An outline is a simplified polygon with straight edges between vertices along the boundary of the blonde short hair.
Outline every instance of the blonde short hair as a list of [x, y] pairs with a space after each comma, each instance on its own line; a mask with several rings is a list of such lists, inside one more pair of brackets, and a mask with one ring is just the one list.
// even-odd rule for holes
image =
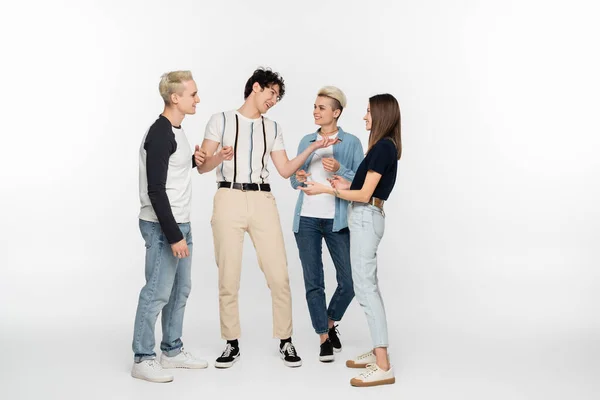
[[318, 96], [326, 97], [334, 100], [334, 104], [333, 108], [334, 110], [338, 109], [343, 110], [346, 106], [347, 102], [345, 94], [338, 88], [333, 86], [326, 86], [319, 89]]
[[159, 91], [161, 96], [166, 104], [171, 104], [171, 95], [175, 93], [180, 94], [183, 90], [183, 82], [193, 80], [191, 71], [171, 71], [173, 72], [164, 73], [161, 77], [159, 85]]

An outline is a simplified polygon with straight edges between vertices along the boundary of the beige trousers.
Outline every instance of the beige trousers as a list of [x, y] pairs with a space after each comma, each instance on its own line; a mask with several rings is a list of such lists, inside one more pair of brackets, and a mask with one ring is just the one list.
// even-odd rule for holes
[[213, 233], [216, 260], [219, 271], [219, 299], [221, 334], [223, 339], [232, 340], [240, 338], [241, 334], [238, 298], [242, 261], [243, 244], [245, 233], [248, 232], [256, 250], [259, 265], [265, 276], [272, 297], [273, 331], [274, 337], [284, 339], [292, 336], [292, 307], [286, 254], [279, 216], [274, 196], [270, 192], [252, 191], [244, 191], [220, 187], [215, 195], [211, 222]]

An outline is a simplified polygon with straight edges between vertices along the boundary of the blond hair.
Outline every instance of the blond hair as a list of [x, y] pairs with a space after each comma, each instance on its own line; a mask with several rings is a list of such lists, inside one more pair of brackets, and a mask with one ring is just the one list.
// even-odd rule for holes
[[345, 94], [338, 88], [333, 86], [326, 86], [319, 89], [318, 96], [326, 97], [334, 100], [332, 107], [334, 111], [339, 109], [341, 116], [341, 112], [346, 106], [347, 102]]
[[173, 72], [164, 73], [161, 77], [159, 85], [159, 91], [161, 96], [166, 104], [171, 104], [171, 95], [175, 93], [181, 94], [183, 90], [183, 82], [193, 80], [191, 71], [171, 71]]

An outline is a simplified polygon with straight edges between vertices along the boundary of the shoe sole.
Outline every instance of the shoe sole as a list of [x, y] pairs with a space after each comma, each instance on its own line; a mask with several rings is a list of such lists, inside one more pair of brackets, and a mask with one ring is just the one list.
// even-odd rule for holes
[[162, 365], [163, 369], [206, 369], [208, 366], [208, 364], [198, 366], [186, 365], [176, 365], [162, 364], [161, 362], [161, 367]]
[[155, 378], [151, 378], [136, 374], [132, 372], [131, 375], [134, 378], [154, 383], [168, 383], [173, 381], [175, 377]]
[[365, 382], [361, 380], [355, 378], [351, 379], [350, 384], [355, 387], [369, 387], [395, 383], [395, 377], [394, 377], [386, 379], [375, 381]]
[[334, 352], [338, 353], [342, 351], [342, 348], [334, 348], [336, 347], [333, 348]]
[[376, 362], [374, 361], [373, 361], [369, 363], [357, 363], [352, 360], [347, 360], [346, 363], [346, 367], [351, 368], [356, 368], [354, 369], [362, 368], [366, 368], [368, 364]]
[[331, 362], [333, 362], [335, 359], [335, 355], [331, 354], [333, 355], [319, 356], [319, 361], [326, 363]]
[[287, 361], [284, 359], [284, 355], [280, 353], [280, 357], [283, 361], [285, 366], [291, 367], [293, 368], [302, 366], [302, 361], [292, 362]]
[[204, 369], [208, 367], [208, 363], [204, 364], [195, 365], [177, 364], [172, 364], [167, 361], [164, 361], [161, 359], [160, 363], [164, 370], [165, 369]]
[[232, 360], [234, 361], [228, 362], [215, 362], [215, 367], [220, 369], [224, 369], [232, 367], [238, 360], [239, 360], [240, 356], [239, 354], [237, 357]]

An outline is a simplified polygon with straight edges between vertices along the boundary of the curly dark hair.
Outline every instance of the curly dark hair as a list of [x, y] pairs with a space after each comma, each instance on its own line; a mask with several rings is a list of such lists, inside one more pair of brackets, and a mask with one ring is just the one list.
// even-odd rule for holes
[[279, 100], [283, 99], [285, 92], [285, 86], [284, 81], [280, 74], [274, 72], [269, 68], [258, 67], [254, 72], [252, 76], [248, 80], [245, 86], [244, 95], [244, 100], [251, 94], [253, 85], [256, 81], [260, 86], [263, 90], [266, 87], [270, 87], [275, 84], [279, 86]]

